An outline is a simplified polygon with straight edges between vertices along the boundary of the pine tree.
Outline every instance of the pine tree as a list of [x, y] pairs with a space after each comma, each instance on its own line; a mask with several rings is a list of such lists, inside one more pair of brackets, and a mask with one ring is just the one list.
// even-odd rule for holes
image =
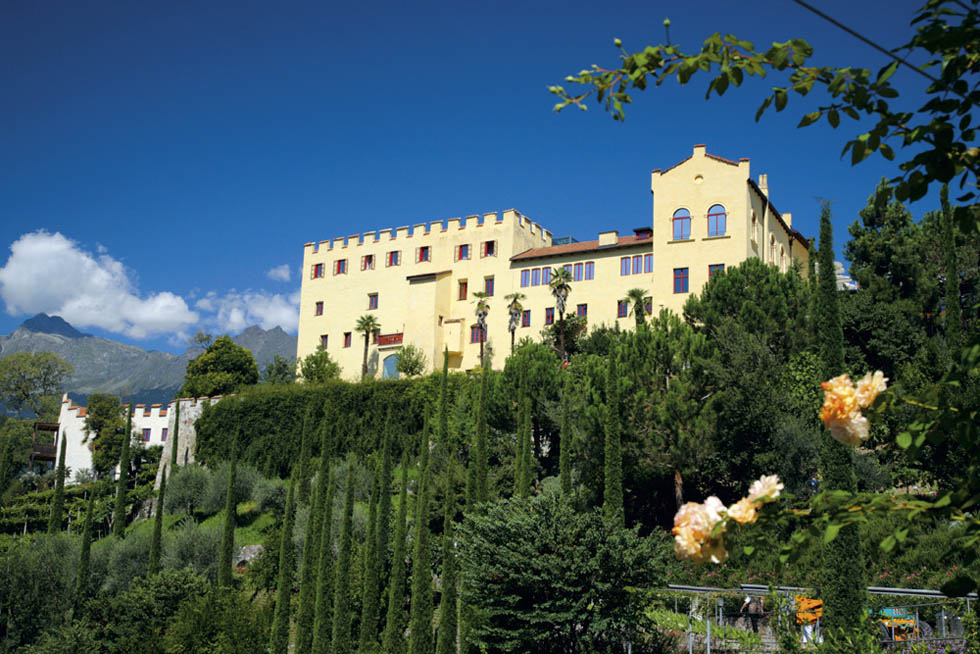
[[151, 576], [159, 572], [160, 564], [160, 558], [162, 546], [162, 534], [164, 519], [165, 498], [167, 477], [165, 465], [161, 471], [161, 479], [160, 488], [158, 493], [153, 535], [149, 557], [148, 568], [148, 576]]
[[373, 490], [373, 496], [370, 502], [368, 528], [363, 546], [362, 589], [362, 608], [357, 652], [361, 654], [367, 654], [376, 650], [377, 627], [379, 607], [379, 568], [376, 535], [378, 524], [378, 507], [380, 480], [380, 462], [379, 462]]
[[477, 416], [475, 456], [474, 466], [475, 474], [475, 485], [473, 497], [476, 503], [484, 503], [489, 501], [488, 482], [488, 420], [487, 416], [490, 370], [489, 365], [484, 365], [481, 371], [480, 392]]
[[236, 523], [236, 513], [237, 505], [235, 501], [235, 489], [237, 473], [237, 443], [232, 443], [232, 455], [226, 492], [224, 523], [219, 562], [218, 577], [218, 587], [231, 587], [233, 582], [232, 570], [234, 549], [234, 535]]
[[178, 397], [175, 401], [175, 416], [174, 429], [171, 438], [171, 460], [170, 462], [171, 470], [173, 470], [179, 465], [178, 458], [179, 431], [180, 429], [180, 400]]
[[414, 524], [416, 530], [413, 550], [410, 622], [409, 654], [431, 654], [433, 648], [432, 631], [433, 609], [431, 561], [429, 547], [429, 534], [428, 522], [430, 494], [429, 446], [427, 430], [423, 430], [422, 449], [422, 472], [417, 498]]
[[273, 622], [269, 649], [272, 654], [288, 654], [290, 627], [290, 605], [295, 563], [295, 550], [292, 537], [294, 528], [298, 470], [294, 468], [290, 481], [287, 497], [280, 540], [279, 566]]
[[571, 393], [571, 375], [565, 370], [562, 374], [563, 378], [561, 397], [559, 469], [560, 487], [562, 495], [567, 498], [571, 496], [572, 488], [570, 460], [572, 436], [570, 414], [569, 397]]
[[352, 541], [353, 483], [353, 458], [348, 460], [348, 466], [344, 504], [344, 513], [341, 532], [334, 588], [334, 603], [331, 654], [351, 654], [353, 650], [351, 630], [352, 619], [350, 601], [350, 572]]
[[78, 617], [82, 605], [88, 594], [90, 563], [90, 556], [92, 537], [92, 529], [95, 495], [95, 486], [90, 490], [80, 551], [73, 612], [74, 616]]
[[133, 407], [131, 402], [127, 407], [127, 414], [126, 429], [123, 440], [119, 464], [120, 470], [117, 485], [113, 518], [113, 535], [118, 538], [124, 538], [127, 517], [126, 506], [128, 479], [130, 460], [130, 445], [132, 438], [132, 417]]
[[605, 446], [604, 451], [604, 482], [603, 511], [605, 519], [612, 524], [624, 526], [623, 482], [621, 436], [621, 417], [622, 411], [617, 361], [619, 357], [618, 352], [609, 352], [606, 385], [606, 403], [604, 413]]
[[[865, 571], [860, 536], [857, 525], [842, 527], [835, 540], [824, 545], [821, 575], [821, 589], [825, 609], [824, 616], [825, 634], [856, 629], [866, 620]], [[819, 341], [825, 377], [830, 378], [844, 373], [843, 334], [840, 316], [835, 271], [833, 265], [833, 243], [830, 206], [825, 201], [821, 209], [819, 265], [819, 292], [818, 303], [820, 320]], [[852, 460], [851, 448], [839, 442], [825, 430], [821, 443], [821, 470], [824, 489], [829, 490], [843, 490], [856, 493], [857, 487]]]
[[962, 323], [962, 314], [960, 298], [960, 279], [954, 228], [954, 219], [953, 212], [950, 206], [948, 194], [948, 185], [944, 184], [941, 189], [943, 247], [945, 258], [945, 331], [950, 350], [957, 354], [962, 347], [964, 339]]
[[392, 569], [389, 586], [387, 617], [382, 646], [382, 651], [386, 654], [405, 654], [404, 632], [406, 622], [404, 608], [406, 576], [406, 524], [408, 497], [407, 493], [408, 479], [408, 456], [406, 448], [402, 454], [398, 516], [395, 528], [393, 548]]
[[452, 482], [454, 465], [452, 448], [446, 445], [445, 492], [443, 526], [442, 581], [442, 589], [436, 654], [454, 654], [456, 650], [457, 632], [457, 581], [453, 522], [455, 514], [455, 496]]
[[[315, 611], [312, 645], [312, 654], [327, 654], [330, 650], [332, 635], [332, 612], [334, 596], [333, 589], [334, 573], [332, 545], [333, 541], [333, 531], [334, 479], [328, 456], [329, 450], [322, 450], [323, 456], [327, 461], [321, 463], [320, 475], [326, 475], [326, 497], [322, 509], [319, 557], [317, 572]], [[326, 434], [327, 427], [323, 430]]]
[[318, 582], [317, 565], [320, 559], [320, 551], [322, 535], [322, 525], [329, 473], [329, 443], [327, 422], [325, 419], [321, 429], [321, 455], [316, 487], [313, 493], [313, 504], [308, 518], [307, 531], [300, 571], [300, 592], [296, 634], [295, 654], [307, 654], [312, 651], [315, 625], [316, 594]]
[[47, 533], [52, 534], [59, 532], [61, 530], [64, 502], [64, 487], [66, 471], [66, 435], [62, 434], [60, 449], [60, 455], [56, 472], [55, 491], [52, 501]]

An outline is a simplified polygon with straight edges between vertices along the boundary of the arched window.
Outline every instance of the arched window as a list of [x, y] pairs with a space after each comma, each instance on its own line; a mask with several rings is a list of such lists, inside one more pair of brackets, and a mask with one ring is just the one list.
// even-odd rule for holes
[[782, 245], [780, 248], [780, 270], [784, 272], [786, 271], [785, 254], [785, 249]]
[[398, 358], [398, 354], [397, 353], [384, 357], [382, 369], [384, 379], [397, 379], [399, 375], [397, 368]]
[[757, 235], [758, 227], [758, 219], [755, 210], [752, 210], [751, 219], [751, 239], [757, 243], [758, 243]]
[[769, 264], [775, 264], [776, 253], [775, 246], [775, 239], [774, 235], [770, 235], [770, 239]]
[[726, 232], [726, 213], [723, 206], [716, 204], [709, 209], [707, 216], [707, 232], [709, 237], [716, 236], [723, 236]]
[[673, 240], [685, 240], [690, 239], [691, 229], [691, 217], [690, 212], [686, 209], [678, 209], [674, 214], [672, 219], [673, 229]]

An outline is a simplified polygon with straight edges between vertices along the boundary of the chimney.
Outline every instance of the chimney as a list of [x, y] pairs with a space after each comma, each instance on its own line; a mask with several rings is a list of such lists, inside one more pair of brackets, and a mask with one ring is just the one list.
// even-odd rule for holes
[[704, 157], [706, 150], [705, 144], [695, 144], [693, 148], [693, 156], [699, 156]]
[[758, 185], [764, 196], [768, 199], [769, 195], [768, 176], [767, 174], [759, 174], [759, 183]]
[[792, 227], [792, 214], [788, 212], [786, 212], [781, 214], [781, 215], [788, 227]]
[[612, 230], [613, 231], [599, 232], [598, 243], [599, 247], [603, 246], [614, 245], [618, 243], [618, 231]]

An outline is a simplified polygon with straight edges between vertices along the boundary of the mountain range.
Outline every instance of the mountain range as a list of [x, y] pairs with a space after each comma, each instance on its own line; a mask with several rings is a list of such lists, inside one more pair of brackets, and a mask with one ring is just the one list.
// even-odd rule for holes
[[[80, 332], [62, 318], [41, 313], [27, 320], [10, 335], [0, 335], [0, 358], [19, 352], [51, 351], [73, 364], [74, 372], [64, 388], [76, 403], [84, 403], [89, 394], [101, 392], [144, 403], [164, 403], [172, 399], [183, 382], [187, 363], [202, 353], [204, 348], [193, 346], [180, 354], [145, 349]], [[261, 372], [278, 355], [288, 359], [295, 359], [297, 339], [278, 327], [267, 330], [252, 325], [233, 338], [235, 343], [251, 351]]]

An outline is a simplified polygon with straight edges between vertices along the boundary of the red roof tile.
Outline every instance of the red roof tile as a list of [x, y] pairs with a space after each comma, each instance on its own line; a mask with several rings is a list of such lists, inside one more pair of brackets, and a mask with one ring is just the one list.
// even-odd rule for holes
[[600, 246], [598, 240], [587, 241], [561, 245], [530, 249], [511, 257], [511, 261], [517, 261], [596, 251], [644, 245], [652, 242], [650, 238], [638, 238], [634, 236], [619, 236], [616, 244]]

